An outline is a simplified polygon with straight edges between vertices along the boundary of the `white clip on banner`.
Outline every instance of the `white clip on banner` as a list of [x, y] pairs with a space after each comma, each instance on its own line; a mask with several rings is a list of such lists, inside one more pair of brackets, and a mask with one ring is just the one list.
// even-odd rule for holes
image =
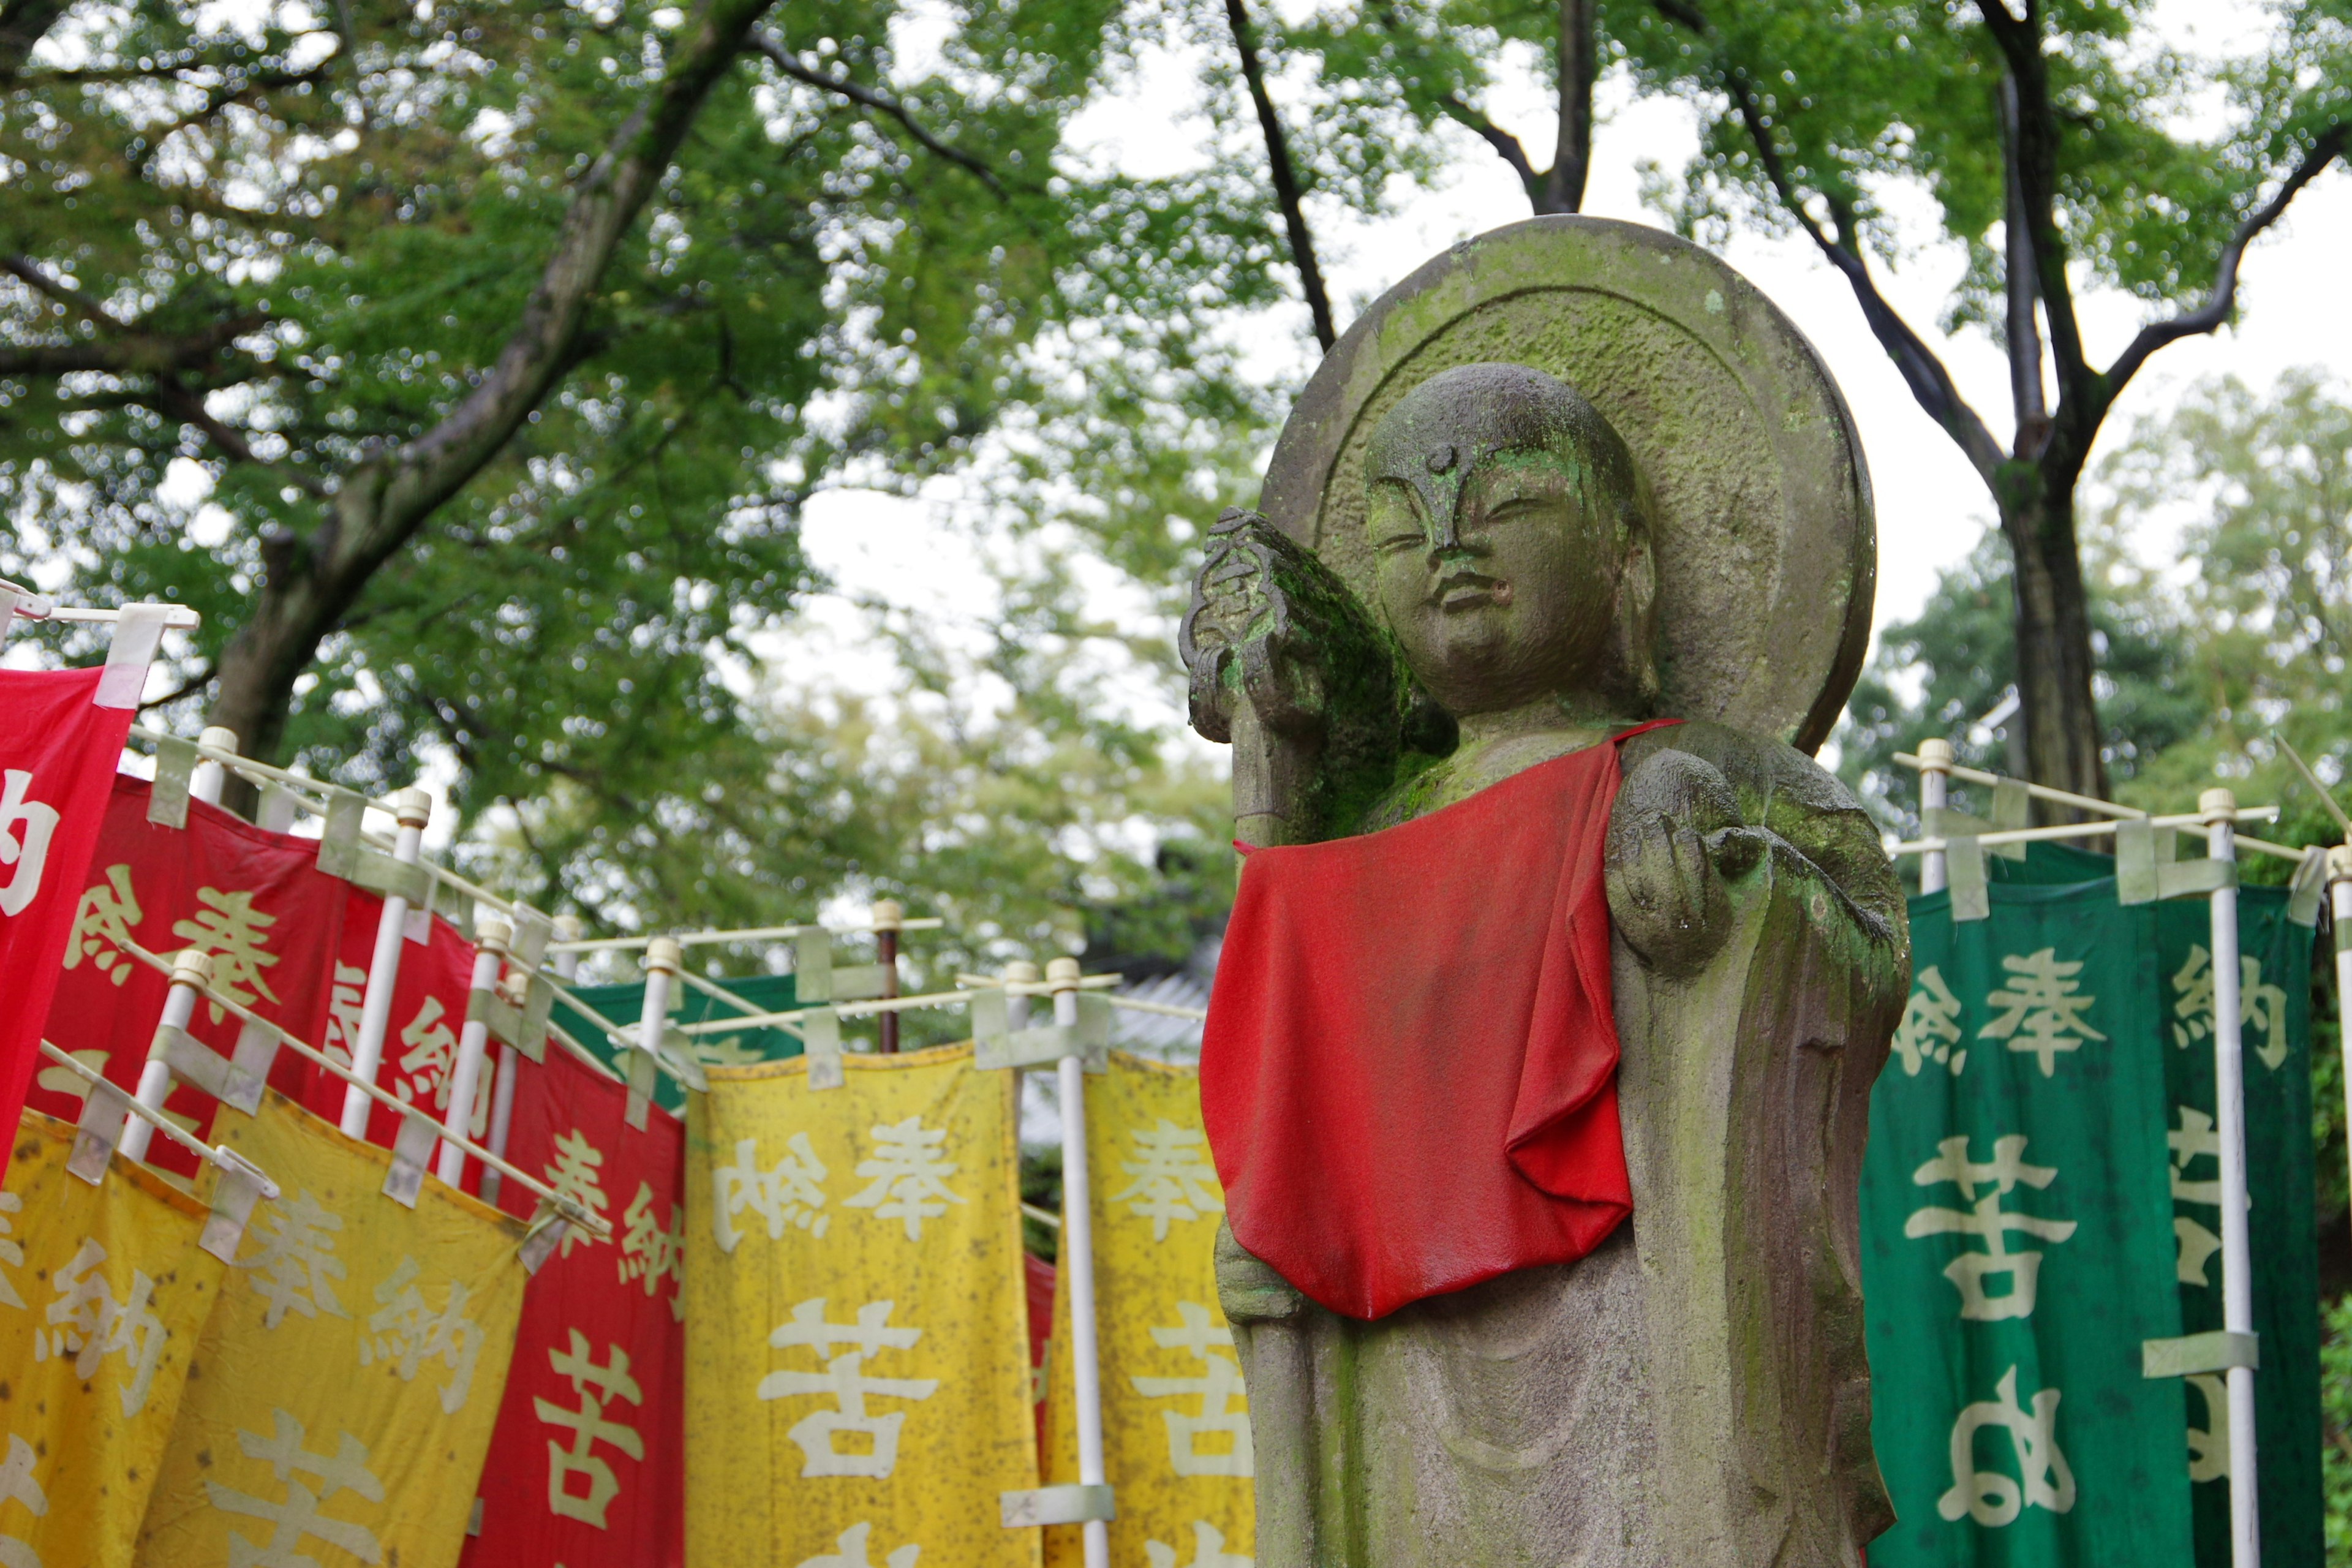
[[175, 606], [153, 604], [135, 604], [123, 606], [114, 623], [113, 634], [102, 677], [93, 700], [94, 706], [114, 709], [136, 709], [166, 625], [173, 616]]

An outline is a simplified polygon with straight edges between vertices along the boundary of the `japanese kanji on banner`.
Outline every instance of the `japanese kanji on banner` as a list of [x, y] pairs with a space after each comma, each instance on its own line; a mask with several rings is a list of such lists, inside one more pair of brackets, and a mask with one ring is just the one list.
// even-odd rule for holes
[[[437, 1122], [446, 1120], [461, 1036], [467, 1014], [475, 947], [449, 921], [436, 915], [412, 910], [401, 954], [377, 1083], [404, 1102], [419, 1105]], [[373, 946], [384, 903], [376, 894], [349, 888], [329, 1002], [317, 1040], [329, 1057], [348, 1068], [356, 1047]], [[466, 1135], [486, 1142], [500, 1056], [494, 1048], [483, 1057]], [[345, 1082], [322, 1069], [312, 1068], [304, 1102], [316, 1113], [339, 1123], [346, 1093]], [[380, 1101], [371, 1112], [368, 1141], [388, 1147], [396, 1140], [403, 1118]], [[478, 1195], [482, 1167], [468, 1161], [464, 1189]]]
[[[1094, 1191], [1095, 1269], [1107, 1473], [1117, 1489], [1118, 1517], [1110, 1525], [1112, 1561], [1145, 1568], [1242, 1568], [1254, 1558], [1254, 1458], [1246, 1400], [1232, 1332], [1218, 1300], [1213, 1244], [1224, 1206], [1202, 1129], [1197, 1072], [1113, 1051], [1107, 1074], [1087, 1079], [1087, 1143]], [[1049, 1485], [1078, 1482], [1076, 1415], [1067, 1352], [1070, 1311], [1066, 1269], [1058, 1277], [1047, 1363], [1046, 1479]], [[1083, 1562], [1082, 1531], [1067, 1525], [1045, 1531], [1048, 1568], [1077, 1568]]]
[[[572, 1231], [527, 1287], [513, 1365], [481, 1489], [482, 1533], [467, 1542], [464, 1562], [480, 1568], [551, 1568], [610, 1563], [637, 1568], [678, 1568], [684, 1553], [683, 1124], [656, 1110], [642, 1131], [625, 1125], [626, 1089], [559, 1048], [520, 1068], [510, 1126], [509, 1159], [613, 1224], [616, 1238], [604, 1243]], [[527, 1215], [536, 1200], [509, 1182], [500, 1194], [514, 1213]]]
[[[2310, 984], [2314, 931], [2289, 919], [2286, 889], [2242, 885], [2237, 893], [2253, 1298], [2262, 1366], [2256, 1379], [2262, 1546], [2268, 1568], [2319, 1568], [2324, 1557], [2318, 1309], [2311, 1110]], [[2214, 1126], [2210, 904], [2200, 896], [2168, 901], [2156, 907], [2156, 974], [2168, 1103], [2167, 1138], [2176, 1259], [2184, 1334], [2221, 1328], [2219, 1249], [2218, 1135]], [[2201, 1373], [2181, 1380], [2198, 1563], [2228, 1561], [2228, 1462], [2222, 1377]], [[2112, 859], [2062, 845], [2033, 845], [2023, 859], [1989, 861], [1994, 876], [2012, 882], [2077, 883], [2112, 877]], [[2183, 835], [2185, 851], [2200, 848], [2194, 836]]]
[[[163, 956], [194, 947], [214, 955], [213, 987], [305, 1039], [316, 1040], [330, 995], [329, 984], [348, 886], [315, 868], [317, 843], [260, 829], [202, 801], [187, 801], [184, 828], [150, 821], [151, 785], [117, 775], [78, 902], [55, 1000], [48, 1010], [47, 1038], [124, 1089], [135, 1089], [168, 989], [168, 979], [123, 951], [125, 937]], [[69, 1120], [79, 1117], [87, 1081], [54, 1064], [40, 1072], [28, 1100], [35, 1108]], [[197, 1005], [189, 1032], [225, 1056], [233, 1055], [240, 1022], [215, 1003]], [[209, 1126], [217, 1103], [192, 1085], [177, 1084], [164, 1105], [166, 1111], [200, 1134]], [[194, 1173], [194, 1159], [175, 1144], [158, 1139], [150, 1149], [151, 1162], [175, 1173]], [[280, 1053], [271, 1074], [273, 1086], [291, 1091], [305, 1083], [309, 1069], [290, 1053]]]
[[[2324, 1560], [2318, 1303], [2309, 1015], [2313, 931], [2288, 921], [2284, 889], [2243, 887], [2239, 890], [2241, 1001], [2254, 1312], [2262, 1364], [2256, 1375], [2258, 1467], [2263, 1554], [2266, 1568], [2321, 1568]], [[2222, 1328], [2210, 920], [2201, 900], [2159, 905], [2157, 940], [2169, 1111], [2167, 1131], [2184, 1334]], [[2199, 1373], [2183, 1381], [2198, 1561], [2224, 1563], [2230, 1554], [2227, 1422], [2222, 1376]]]
[[2141, 1342], [2180, 1333], [2166, 1139], [2169, 1120], [2159, 1021], [2153, 907], [2118, 907], [2113, 880], [2074, 886], [1993, 886], [1990, 919], [1954, 924], [1945, 892], [1913, 901], [1914, 990], [1875, 1093], [1862, 1193], [1864, 1280], [1877, 1457], [1900, 1521], [1869, 1548], [1874, 1568], [1988, 1564], [2189, 1564], [2189, 1500], [2176, 1384], [2142, 1376]]
[[0, 1563], [25, 1568], [131, 1568], [141, 1515], [187, 1384], [191, 1352], [220, 1290], [225, 1266], [195, 1246], [206, 1214], [194, 1200], [139, 1166], [120, 1158], [95, 1187], [68, 1173], [74, 1128], [35, 1112], [22, 1118], [0, 1199]]
[[[0, 671], [0, 995], [7, 999], [0, 1013], [0, 1129], [14, 1129], [32, 1077], [81, 888], [106, 813], [110, 781], [134, 715], [137, 688], [117, 670], [102, 668], [58, 672]], [[13, 603], [0, 605], [0, 616], [13, 615]]]
[[[1874, 1565], [2226, 1562], [2228, 1440], [2219, 1376], [2151, 1380], [2142, 1376], [2140, 1341], [2219, 1328], [2218, 1139], [2213, 1123], [2210, 913], [2205, 899], [2119, 907], [2111, 858], [2038, 844], [2022, 862], [1992, 861], [1991, 919], [1954, 925], [1946, 893], [1913, 900], [1914, 992], [1874, 1100], [1863, 1214], [1876, 1447], [1902, 1521], [1870, 1549]], [[2318, 1386], [2307, 1013], [2310, 932], [2286, 921], [2284, 890], [2245, 887], [2239, 893], [2254, 1293], [2263, 1365], [2256, 1378], [2264, 1561], [2319, 1568]]]
[[848, 1055], [845, 1088], [811, 1092], [803, 1061], [710, 1070], [710, 1092], [692, 1098], [688, 1142], [688, 1554], [695, 1563], [772, 1564], [776, 1568], [1035, 1568], [1039, 1532], [1002, 1527], [999, 1494], [1036, 1485], [1019, 1223], [1013, 1077], [975, 1071], [964, 1045], [897, 1056]]
[[283, 1195], [256, 1211], [220, 1300], [198, 1340], [190, 1383], [142, 1532], [138, 1561], [147, 1568], [299, 1567], [305, 1563], [397, 1563], [403, 1568], [451, 1568], [458, 1560], [506, 1381], [523, 1293], [522, 1225], [429, 1179], [413, 1210], [382, 1194], [390, 1153], [352, 1141], [274, 1092], [254, 1118], [226, 1114], [215, 1135], [270, 1173]]

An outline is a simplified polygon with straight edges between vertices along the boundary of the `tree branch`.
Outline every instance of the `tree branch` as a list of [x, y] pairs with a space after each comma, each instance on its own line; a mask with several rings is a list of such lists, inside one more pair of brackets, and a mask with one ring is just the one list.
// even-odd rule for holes
[[2058, 420], [2069, 432], [2063, 444], [2079, 459], [2090, 444], [2079, 419], [2088, 401], [2095, 398], [2096, 374], [2089, 368], [2067, 272], [2068, 248], [2056, 223], [2056, 178], [2060, 137], [2059, 116], [2052, 101], [2038, 0], [2025, 0], [2022, 16], [2011, 12], [2002, 0], [1979, 0], [1978, 10], [2008, 66], [2008, 79], [2017, 110], [2013, 142], [2021, 215], [2026, 226], [2060, 397]]
[[1559, 121], [1553, 164], [1543, 179], [1538, 212], [1571, 213], [1580, 212], [1590, 170], [1593, 126], [1592, 94], [1599, 69], [1596, 0], [1558, 0], [1559, 14], [1558, 53]]
[[1335, 321], [1303, 207], [1302, 194], [1286, 133], [1266, 85], [1244, 0], [1226, 0], [1225, 7], [1229, 26], [1265, 144], [1272, 182], [1284, 218], [1288, 242], [1319, 345], [1328, 353], [1337, 342]]
[[331, 493], [324, 482], [311, 475], [260, 458], [254, 452], [244, 436], [209, 413], [201, 395], [185, 385], [176, 375], [167, 372], [154, 376], [156, 395], [152, 400], [159, 412], [195, 426], [235, 462], [257, 466], [319, 500], [325, 500]]
[[2335, 160], [2352, 151], [2352, 127], [2338, 123], [2318, 139], [2271, 200], [2242, 222], [2220, 257], [2214, 286], [2206, 302], [2197, 310], [2144, 327], [2104, 374], [2110, 401], [2120, 393], [2153, 353], [2180, 339], [2214, 332], [2227, 319], [2234, 306], [2241, 264], [2249, 244], [2283, 217], [2293, 200]]
[[[1759, 97], [1743, 71], [1727, 61], [1718, 65], [1725, 90], [1737, 111], [1780, 204], [1849, 283], [1872, 331], [1896, 366], [1919, 405], [1950, 437], [1990, 487], [2006, 455], [1935, 353], [1889, 304], [1872, 279], [1861, 246], [1858, 219], [1850, 203], [1823, 195], [1836, 228], [1825, 229], [1810, 212], [1781, 153]], [[1712, 47], [1717, 38], [1703, 15], [1686, 0], [1654, 0], [1654, 9], [1667, 20], [1694, 32]]]
[[294, 681], [374, 574], [431, 516], [492, 461], [577, 361], [591, 300], [619, 248], [667, 173], [710, 93], [741, 53], [755, 25], [775, 0], [704, 0], [680, 32], [668, 67], [614, 132], [605, 150], [576, 184], [540, 279], [497, 359], [461, 403], [422, 437], [360, 462], [335, 491], [326, 519], [308, 542], [304, 569], [268, 583], [223, 657], [215, 720], [248, 738], [259, 757], [275, 755]]
[[1531, 205], [1540, 202], [1542, 181], [1517, 138], [1496, 125], [1491, 120], [1450, 91], [1437, 100], [1441, 109], [1450, 118], [1479, 136], [1508, 164], [1524, 186]]
[[841, 97], [894, 119], [921, 147], [972, 174], [1001, 200], [1005, 196], [1005, 190], [993, 172], [977, 157], [942, 142], [927, 132], [902, 103], [847, 79], [832, 77], [803, 65], [777, 40], [761, 32], [751, 37], [749, 46], [787, 77]]
[[210, 682], [213, 673], [210, 664], [200, 664], [195, 672], [184, 682], [173, 689], [152, 700], [140, 701], [137, 709], [142, 713], [176, 702], [195, 693]]

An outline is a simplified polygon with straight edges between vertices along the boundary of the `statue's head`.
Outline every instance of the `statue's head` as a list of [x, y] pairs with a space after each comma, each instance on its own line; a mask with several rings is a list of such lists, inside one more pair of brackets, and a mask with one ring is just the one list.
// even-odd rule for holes
[[1401, 643], [1411, 668], [1428, 692], [1455, 716], [1508, 710], [1554, 693], [1623, 718], [1649, 713], [1658, 692], [1653, 648], [1654, 573], [1641, 486], [1624, 441], [1581, 394], [1545, 373], [1513, 363], [1478, 363], [1445, 371], [1416, 386], [1379, 422], [1366, 457], [1366, 521], [1376, 566], [1378, 607]]

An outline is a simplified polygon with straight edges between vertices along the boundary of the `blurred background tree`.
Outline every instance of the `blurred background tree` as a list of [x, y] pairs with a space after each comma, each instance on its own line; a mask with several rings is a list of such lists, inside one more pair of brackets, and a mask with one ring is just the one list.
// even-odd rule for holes
[[[1229, 170], [1155, 182], [1086, 167], [1064, 147], [1071, 117], [1117, 87], [1147, 16], [1091, 0], [1014, 0], [956, 14], [943, 30], [898, 4], [467, 5], [10, 4], [0, 42], [0, 572], [87, 599], [175, 598], [206, 616], [159, 717], [190, 731], [201, 713], [239, 730], [247, 752], [383, 789], [445, 758], [457, 810], [509, 832], [546, 901], [667, 922], [755, 921], [823, 886], [893, 886], [942, 791], [1082, 755], [1110, 811], [1192, 824], [1189, 784], [1067, 684], [1094, 626], [1047, 627], [1061, 657], [999, 661], [1017, 693], [999, 729], [919, 742], [898, 774], [767, 690], [760, 644], [817, 584], [798, 544], [807, 499], [843, 483], [908, 493], [996, 437], [1002, 514], [1029, 522], [1081, 516], [1115, 558], [1160, 583], [1177, 572], [1168, 521], [1235, 495], [1274, 405], [1210, 329], [1279, 296], [1285, 256], [1256, 195]], [[1018, 876], [972, 862], [973, 884], [1072, 895], [1085, 849], [1038, 826]], [[828, 789], [856, 797], [853, 813], [809, 809]], [[1003, 646], [1041, 628], [1012, 617]]]

